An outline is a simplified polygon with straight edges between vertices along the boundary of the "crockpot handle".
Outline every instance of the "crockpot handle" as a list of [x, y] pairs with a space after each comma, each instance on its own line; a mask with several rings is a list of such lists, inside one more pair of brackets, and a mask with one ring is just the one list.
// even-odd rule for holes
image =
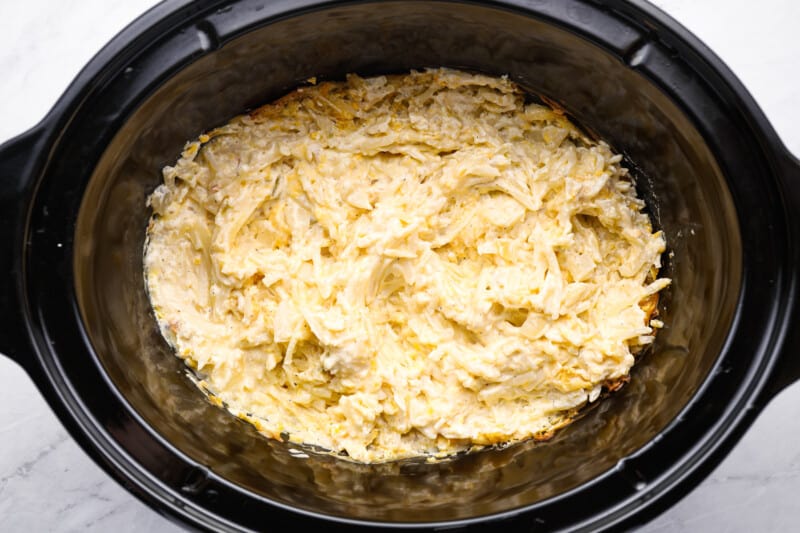
[[0, 274], [0, 325], [0, 352], [16, 361], [30, 373], [33, 363], [32, 352], [27, 333], [22, 305], [22, 263], [24, 248], [24, 227], [32, 190], [35, 161], [35, 156], [44, 138], [44, 127], [38, 126], [0, 145]]
[[800, 160], [788, 151], [784, 146], [782, 152], [780, 175], [786, 197], [791, 229], [791, 243], [792, 265], [790, 285], [792, 293], [791, 303], [788, 310], [790, 314], [785, 338], [777, 361], [771, 373], [762, 401], [764, 405], [783, 389], [800, 380]]

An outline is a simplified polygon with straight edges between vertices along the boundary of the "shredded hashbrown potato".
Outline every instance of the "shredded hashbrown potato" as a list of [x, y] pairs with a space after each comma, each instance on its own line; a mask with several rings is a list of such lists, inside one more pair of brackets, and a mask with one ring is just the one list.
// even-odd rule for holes
[[627, 378], [636, 350], [652, 342], [658, 320], [651, 319], [658, 293], [670, 280], [656, 277], [665, 245], [663, 234], [654, 231], [620, 158], [604, 142], [592, 143], [557, 110], [525, 101], [524, 93], [509, 80], [445, 69], [366, 79], [351, 74], [346, 81], [307, 86], [189, 142], [178, 163], [163, 170], [164, 183], [148, 198], [153, 210], [144, 257], [146, 281], [153, 308], [166, 340], [202, 378], [200, 385], [233, 413], [254, 424], [264, 435], [315, 445], [366, 463], [424, 455], [442, 456], [479, 446], [547, 437], [608, 386]]

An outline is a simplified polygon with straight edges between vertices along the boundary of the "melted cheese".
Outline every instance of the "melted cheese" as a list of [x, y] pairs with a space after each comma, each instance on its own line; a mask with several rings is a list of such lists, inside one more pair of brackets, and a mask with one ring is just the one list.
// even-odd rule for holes
[[445, 455], [474, 447], [545, 436], [598, 396], [603, 385], [626, 378], [634, 361], [632, 350], [652, 342], [654, 332], [646, 305], [670, 280], [655, 279], [666, 240], [654, 231], [626, 171], [606, 144], [589, 142], [559, 111], [525, 101], [523, 93], [509, 80], [442, 69], [386, 77], [360, 78], [306, 87], [189, 142], [178, 164], [163, 169], [164, 182], [148, 200], [154, 211], [144, 257], [148, 293], [165, 338], [203, 379], [202, 386], [229, 409], [269, 436], [310, 444], [369, 463], [420, 455]]

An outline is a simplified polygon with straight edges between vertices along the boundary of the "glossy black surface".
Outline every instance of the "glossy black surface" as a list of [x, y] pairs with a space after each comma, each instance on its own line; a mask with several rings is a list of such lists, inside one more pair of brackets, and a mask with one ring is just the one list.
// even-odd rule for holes
[[[138, 496], [186, 523], [218, 530], [312, 523], [316, 528], [343, 523], [482, 526], [489, 520], [524, 529], [597, 528], [646, 520], [689, 489], [726, 453], [769, 395], [798, 377], [797, 339], [784, 337], [796, 311], [797, 217], [800, 172], [747, 94], [721, 64], [693, 38], [650, 6], [572, 1], [491, 4], [411, 1], [330, 3], [242, 1], [159, 6], [120, 35], [82, 73], [38, 131], [5, 147], [0, 155], [1, 208], [13, 203], [15, 216], [0, 228], [8, 235], [10, 282], [2, 291], [3, 311], [20, 329], [0, 337], [0, 348], [23, 362], [70, 431], [93, 457]], [[545, 444], [526, 443], [438, 464], [411, 461], [382, 465], [357, 465], [262, 438], [249, 426], [207, 403], [158, 334], [144, 292], [140, 258], [148, 213], [143, 200], [160, 180], [159, 168], [174, 161], [185, 141], [237, 114], [288, 91], [308, 77], [340, 78], [349, 71], [364, 75], [443, 65], [508, 75], [533, 93], [559, 102], [584, 128], [609, 141], [634, 166], [639, 188], [675, 256], [664, 260], [673, 285], [663, 297], [661, 313], [668, 326], [634, 369], [631, 383]]]

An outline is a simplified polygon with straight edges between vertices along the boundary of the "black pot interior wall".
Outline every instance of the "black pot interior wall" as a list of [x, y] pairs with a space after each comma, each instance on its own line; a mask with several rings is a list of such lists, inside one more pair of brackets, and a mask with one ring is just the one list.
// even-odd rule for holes
[[[75, 275], [78, 300], [92, 347], [116, 387], [137, 413], [178, 450], [228, 481], [277, 502], [339, 516], [374, 520], [425, 521], [465, 518], [510, 510], [560, 494], [614, 467], [618, 460], [647, 443], [671, 422], [701, 384], [720, 351], [733, 316], [740, 282], [741, 247], [735, 210], [723, 176], [703, 138], [676, 105], [645, 78], [609, 52], [563, 29], [508, 11], [470, 5], [393, 2], [376, 9], [354, 4], [288, 18], [253, 30], [173, 73], [133, 111], [106, 149], [85, 191], [75, 236]], [[351, 71], [366, 75], [428, 66], [452, 66], [509, 76], [534, 93], [557, 101], [582, 125], [610, 143], [636, 167], [637, 185], [668, 241], [665, 273], [675, 281], [662, 299], [661, 314], [667, 326], [634, 369], [631, 382], [547, 443], [525, 443], [433, 464], [411, 461], [380, 465], [359, 465], [261, 437], [248, 425], [207, 402], [160, 337], [145, 294], [141, 262], [145, 228], [150, 214], [144, 199], [160, 181], [160, 168], [175, 161], [184, 142], [244, 111], [284, 93], [307, 78], [336, 79]], [[135, 84], [137, 70], [131, 67], [117, 82]], [[117, 437], [125, 443], [124, 427]]]

